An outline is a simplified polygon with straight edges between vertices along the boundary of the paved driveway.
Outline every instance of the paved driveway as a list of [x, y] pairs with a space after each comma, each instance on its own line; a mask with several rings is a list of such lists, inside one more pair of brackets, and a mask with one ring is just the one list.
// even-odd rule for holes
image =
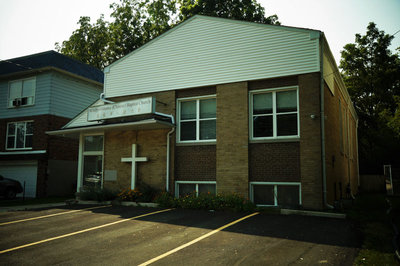
[[357, 239], [348, 221], [339, 219], [298, 216], [284, 216], [261, 213], [253, 214], [183, 210], [179, 209], [172, 210], [126, 207], [73, 206], [43, 210], [0, 213], [0, 264], [7, 265], [56, 265], [149, 265], [287, 265], [292, 264], [315, 265], [319, 264], [332, 265], [351, 265], [357, 253]]

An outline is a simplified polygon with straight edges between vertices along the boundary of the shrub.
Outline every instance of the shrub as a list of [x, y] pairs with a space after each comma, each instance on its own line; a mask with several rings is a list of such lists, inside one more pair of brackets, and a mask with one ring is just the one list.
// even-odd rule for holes
[[125, 189], [120, 192], [117, 196], [122, 201], [145, 202], [153, 202], [156, 196], [158, 191], [150, 186], [144, 183], [140, 183], [134, 190], [129, 189]]
[[106, 201], [113, 200], [117, 198], [117, 193], [114, 191], [109, 189], [103, 188], [99, 188], [91, 186], [85, 186], [81, 188], [81, 190], [76, 195], [82, 200], [87, 200]]
[[173, 208], [177, 207], [177, 202], [175, 197], [168, 192], [164, 192], [166, 191], [160, 193], [155, 197], [154, 202], [158, 204], [159, 204], [160, 207], [167, 208]]
[[174, 198], [170, 193], [164, 192], [158, 195], [155, 201], [157, 203], [162, 207], [175, 207], [189, 209], [198, 209], [221, 210], [244, 211], [252, 211], [256, 209], [256, 206], [250, 201], [236, 194], [218, 194], [216, 195], [208, 193], [201, 193], [197, 197], [195, 193], [185, 195], [179, 198]]

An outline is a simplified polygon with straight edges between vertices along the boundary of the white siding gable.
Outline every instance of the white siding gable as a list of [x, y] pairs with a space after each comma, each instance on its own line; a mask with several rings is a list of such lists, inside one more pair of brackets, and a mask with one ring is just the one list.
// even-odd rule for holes
[[195, 16], [140, 48], [106, 68], [105, 73], [105, 97], [112, 97], [211, 85], [292, 75], [319, 71], [319, 32], [317, 31], [268, 25], [201, 16]]
[[89, 121], [87, 120], [88, 116], [88, 110], [90, 107], [104, 105], [104, 102], [100, 100], [97, 100], [96, 102], [89, 107], [85, 109], [61, 129], [66, 129], [73, 128], [89, 126], [93, 125], [97, 125], [101, 123], [102, 122], [94, 121]]

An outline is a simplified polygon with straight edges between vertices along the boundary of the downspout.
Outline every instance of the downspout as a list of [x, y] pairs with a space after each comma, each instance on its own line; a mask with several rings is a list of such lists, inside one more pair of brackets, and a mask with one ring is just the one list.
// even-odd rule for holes
[[167, 134], [167, 149], [166, 166], [166, 191], [169, 192], [169, 188], [170, 170], [170, 138], [171, 134], [175, 131], [175, 123], [173, 115], [170, 115], [171, 119], [171, 121], [174, 126]]
[[325, 116], [324, 107], [325, 109], [324, 102], [324, 80], [323, 63], [324, 41], [324, 37], [323, 33], [321, 33], [320, 38], [320, 111], [321, 133], [321, 152], [322, 170], [323, 192], [323, 201], [324, 207], [326, 207], [331, 209], [335, 208], [332, 205], [328, 204], [327, 199], [327, 188], [326, 171], [325, 138]]

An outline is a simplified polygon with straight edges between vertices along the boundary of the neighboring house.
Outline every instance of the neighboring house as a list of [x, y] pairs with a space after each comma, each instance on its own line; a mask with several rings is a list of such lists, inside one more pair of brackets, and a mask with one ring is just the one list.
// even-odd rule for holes
[[0, 175], [18, 180], [25, 185], [25, 197], [40, 197], [48, 195], [64, 195], [73, 193], [76, 185], [76, 175], [78, 152], [78, 142], [67, 138], [45, 135], [46, 131], [57, 129], [64, 125], [97, 99], [102, 91], [103, 74], [100, 70], [53, 51], [49, 51], [41, 53], [0, 61]]
[[258, 205], [313, 209], [327, 208], [335, 202], [358, 192], [357, 122], [358, 118], [323, 33], [316, 30], [261, 24], [202, 16], [194, 16], [116, 62], [105, 68], [104, 99], [96, 103], [61, 129], [50, 133], [54, 135], [63, 134], [80, 139], [78, 190], [84, 186], [93, 184], [112, 189], [135, 188], [142, 183], [174, 193], [178, 197], [190, 192], [237, 193], [249, 198]]

